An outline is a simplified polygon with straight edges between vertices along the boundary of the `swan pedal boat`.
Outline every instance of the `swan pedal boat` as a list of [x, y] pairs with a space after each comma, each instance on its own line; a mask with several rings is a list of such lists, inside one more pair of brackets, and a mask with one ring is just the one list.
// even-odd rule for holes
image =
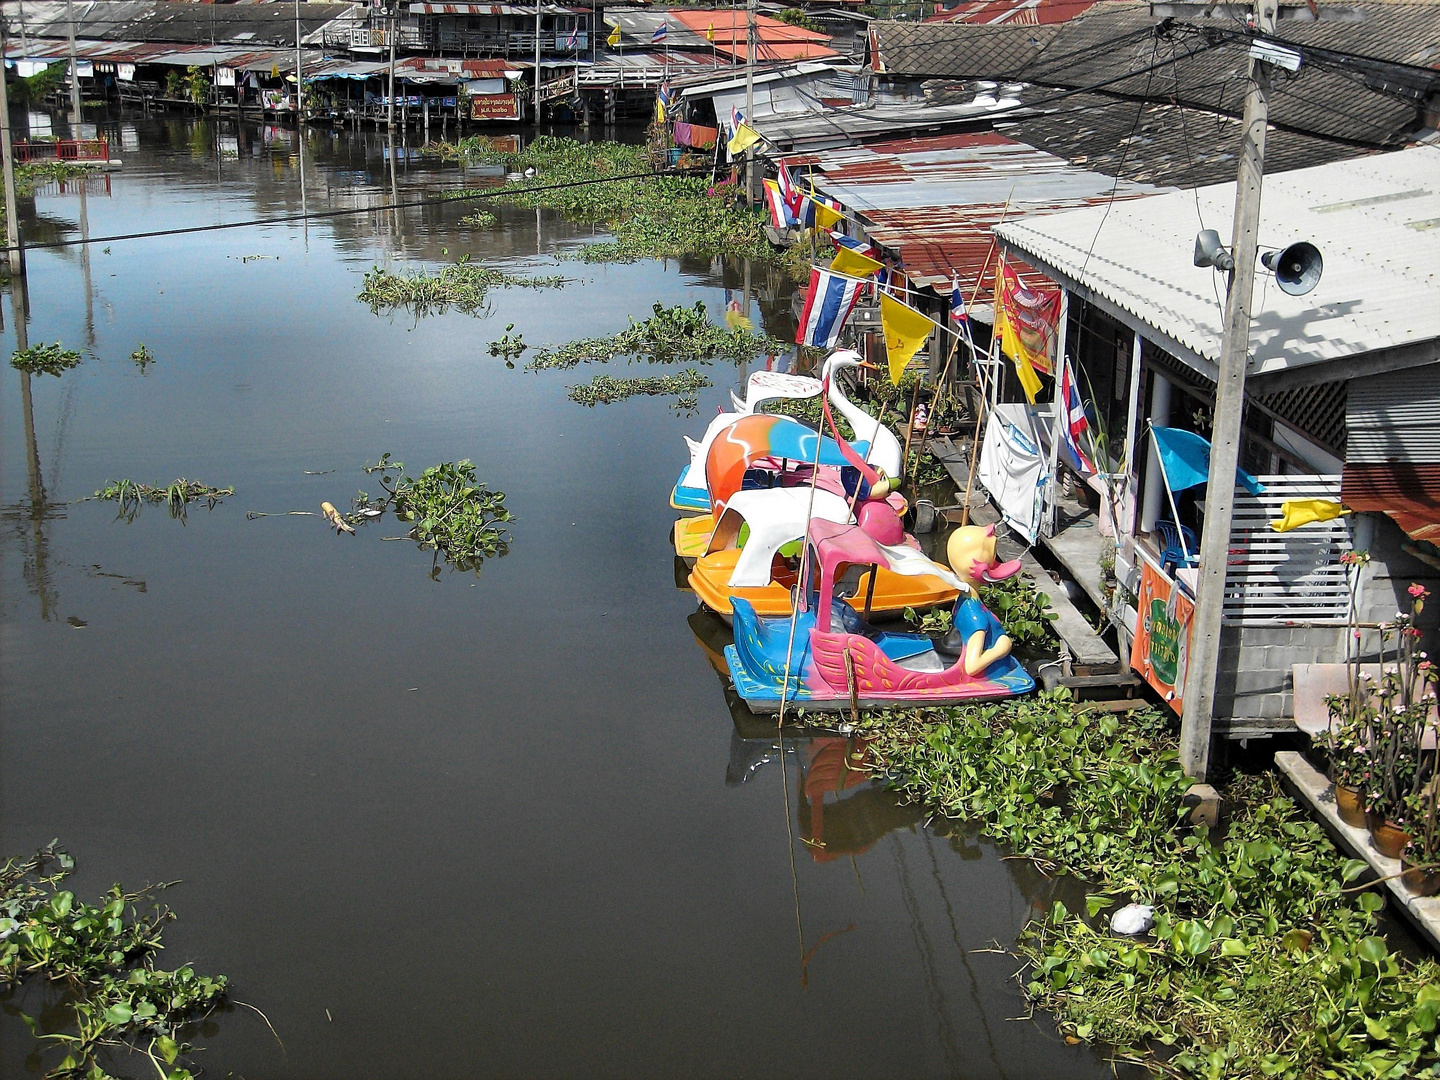
[[[823, 391], [823, 379], [829, 376], [829, 402], [848, 420], [857, 437], [852, 447], [864, 458], [888, 476], [901, 475], [903, 450], [896, 436], [884, 424], [848, 400], [835, 375], [841, 368], [862, 366], [863, 360], [853, 350], [839, 350], [826, 359], [821, 379], [757, 370], [749, 376], [744, 402], [731, 395], [737, 411], [719, 414], [712, 420], [700, 442], [685, 437], [691, 458], [681, 471], [670, 497], [671, 507], [682, 512], [705, 514], [711, 510], [711, 495], [706, 474], [711, 447], [729, 428], [746, 416], [761, 415], [760, 408], [767, 400], [802, 400], [818, 396]], [[806, 472], [793, 482], [807, 482], [814, 457], [814, 444], [805, 445], [804, 434], [813, 430], [792, 417], [776, 416], [778, 423], [769, 434], [773, 441], [766, 465], [783, 473], [791, 465]], [[848, 464], [833, 439], [826, 437], [821, 443], [820, 460], [821, 469]], [[758, 466], [767, 455], [759, 454], [753, 459]]]
[[[1034, 690], [1034, 680], [1008, 651], [1008, 638], [972, 590], [975, 571], [995, 566], [993, 532], [989, 533], [988, 558], [969, 559], [961, 577], [906, 545], [882, 545], [857, 526], [813, 519], [807, 535], [808, 552], [819, 572], [818, 586], [811, 591], [802, 610], [794, 613], [793, 649], [786, 650], [791, 640], [791, 612], [765, 617], [742, 595], [732, 599], [734, 643], [725, 649], [727, 665], [737, 693], [756, 714], [777, 712], [787, 679], [786, 700], [808, 710], [844, 710], [854, 702], [860, 709], [906, 704], [939, 705], [1016, 696]], [[956, 616], [967, 638], [983, 636], [983, 651], [1004, 653], [972, 673], [972, 656], [968, 643], [953, 664], [942, 658], [927, 635], [882, 632], [869, 625], [847, 602], [835, 595], [836, 580], [843, 567], [861, 564], [878, 565], [902, 576], [932, 575], [969, 594]], [[827, 614], [822, 624], [816, 612]]]

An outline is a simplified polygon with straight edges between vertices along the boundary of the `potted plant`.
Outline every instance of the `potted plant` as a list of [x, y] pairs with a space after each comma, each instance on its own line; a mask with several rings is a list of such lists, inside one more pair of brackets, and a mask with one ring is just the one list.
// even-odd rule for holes
[[[1428, 592], [1414, 584], [1409, 591], [1413, 602], [1410, 614], [1400, 613], [1394, 622], [1381, 627], [1381, 676], [1363, 740], [1371, 763], [1366, 789], [1367, 813], [1373, 844], [1385, 856], [1398, 859], [1411, 839], [1411, 827], [1418, 798], [1426, 791], [1435, 770], [1435, 753], [1422, 753], [1422, 739], [1435, 703], [1433, 668], [1418, 648], [1419, 630], [1413, 625]], [[1387, 645], [1393, 635], [1395, 645], [1393, 663], [1387, 659]]]
[[1435, 750], [1432, 754], [1432, 770], [1430, 783], [1410, 800], [1410, 818], [1412, 835], [1402, 854], [1402, 883], [1416, 896], [1433, 896], [1440, 892], [1440, 812], [1440, 779], [1433, 770]]
[[1353, 653], [1347, 661], [1347, 688], [1345, 693], [1329, 695], [1326, 699], [1329, 719], [1323, 743], [1338, 813], [1343, 823], [1356, 828], [1367, 828], [1364, 788], [1368, 784], [1371, 760], [1366, 738], [1374, 717], [1375, 706], [1366, 677], [1362, 671], [1357, 596], [1360, 572], [1369, 561], [1368, 552], [1352, 551], [1341, 555], [1341, 561], [1350, 568], [1349, 583], [1348, 640], [1354, 643]]

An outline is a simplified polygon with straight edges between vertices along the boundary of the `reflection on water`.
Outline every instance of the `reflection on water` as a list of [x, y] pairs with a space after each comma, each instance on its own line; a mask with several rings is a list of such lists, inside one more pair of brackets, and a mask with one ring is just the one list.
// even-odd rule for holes
[[[83, 348], [86, 362], [61, 378], [0, 377], [0, 848], [17, 853], [59, 836], [78, 857], [77, 892], [177, 878], [169, 955], [230, 976], [236, 995], [273, 1019], [285, 1047], [245, 1008], [218, 1015], [198, 1063], [216, 1075], [373, 1078], [413, 1074], [418, 1046], [435, 1076], [1099, 1077], [1107, 1070], [1090, 1049], [1065, 1046], [1045, 1023], [1006, 1021], [1025, 1012], [1011, 957], [976, 951], [1014, 936], [1054, 885], [961, 830], [941, 832], [859, 769], [860, 744], [832, 733], [785, 731], [739, 707], [719, 674], [726, 631], [675, 586], [667, 495], [696, 424], [651, 399], [583, 410], [564, 394], [585, 373], [509, 371], [485, 349], [507, 323], [535, 345], [616, 331], [660, 301], [752, 317], [767, 334], [794, 337], [789, 285], [774, 268], [711, 259], [596, 266], [558, 259], [603, 231], [502, 205], [490, 230], [459, 225], [466, 203], [389, 207], [495, 181], [491, 173], [387, 148], [383, 135], [127, 115], [93, 119], [125, 159], [108, 184], [46, 189], [19, 208], [27, 237], [100, 238], [308, 212], [309, 222], [30, 251], [30, 308], [12, 291], [3, 351], [27, 339]], [[365, 463], [388, 451], [415, 467], [469, 457], [516, 515], [512, 552], [473, 575], [426, 576], [431, 559], [384, 526], [335, 537], [317, 516], [245, 517], [350, 502]], [[518, 273], [563, 272], [578, 279], [561, 293], [496, 290], [489, 315], [376, 316], [355, 298], [370, 265], [434, 266], [467, 255]], [[119, 524], [106, 504], [76, 501], [118, 477], [161, 484], [181, 476], [237, 491], [181, 528], [161, 513]], [[0, 1020], [0, 1075], [21, 1076], [34, 1041], [11, 1014]], [[711, 367], [704, 416], [742, 387], [748, 365]], [[143, 373], [129, 358], [142, 342], [156, 358]]]

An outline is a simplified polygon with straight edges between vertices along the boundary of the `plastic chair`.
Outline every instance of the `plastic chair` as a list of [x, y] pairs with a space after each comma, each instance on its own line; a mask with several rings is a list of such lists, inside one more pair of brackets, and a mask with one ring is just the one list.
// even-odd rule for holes
[[1161, 559], [1162, 567], [1168, 574], [1175, 567], [1190, 567], [1198, 564], [1198, 546], [1194, 533], [1188, 528], [1167, 520], [1157, 520], [1155, 524], [1156, 530], [1162, 544]]

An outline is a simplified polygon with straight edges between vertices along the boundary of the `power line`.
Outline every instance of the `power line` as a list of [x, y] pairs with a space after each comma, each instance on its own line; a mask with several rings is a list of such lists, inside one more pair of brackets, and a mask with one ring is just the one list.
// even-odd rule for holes
[[[705, 170], [677, 170], [666, 172], [648, 172], [602, 177], [553, 185], [522, 188], [503, 188], [490, 192], [463, 191], [454, 195], [378, 205], [282, 215], [273, 217], [123, 234], [21, 245], [24, 250], [51, 249], [130, 240], [286, 224], [312, 220], [424, 206], [439, 206], [456, 203], [467, 203], [590, 186], [627, 180], [695, 176], [702, 175]], [[0, 252], [9, 252], [9, 247], [0, 247]]]

